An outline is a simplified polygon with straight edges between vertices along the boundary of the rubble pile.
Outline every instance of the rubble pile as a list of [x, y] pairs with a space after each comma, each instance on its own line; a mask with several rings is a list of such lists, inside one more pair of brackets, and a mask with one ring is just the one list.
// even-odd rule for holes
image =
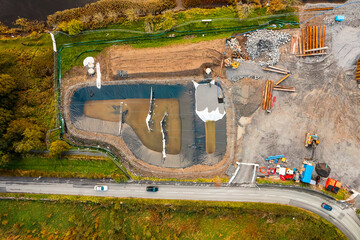
[[271, 65], [275, 65], [279, 61], [280, 57], [280, 51], [279, 49], [281, 45], [286, 43], [291, 40], [291, 35], [287, 33], [279, 31], [267, 30], [258, 30], [251, 33], [244, 35], [247, 37], [246, 46], [246, 50], [248, 55], [253, 59], [261, 57], [265, 57], [263, 58], [269, 60], [265, 62], [263, 61], [259, 61], [261, 66]]
[[238, 63], [244, 62], [245, 60], [241, 51], [241, 47], [237, 39], [235, 38], [231, 38], [227, 43], [229, 47], [232, 52], [231, 57], [228, 58], [224, 60], [225, 66], [226, 67], [233, 67], [233, 69], [236, 69], [238, 67]]
[[229, 46], [231, 50], [236, 52], [241, 53], [241, 46], [239, 44], [238, 40], [235, 38], [231, 38], [228, 42]]

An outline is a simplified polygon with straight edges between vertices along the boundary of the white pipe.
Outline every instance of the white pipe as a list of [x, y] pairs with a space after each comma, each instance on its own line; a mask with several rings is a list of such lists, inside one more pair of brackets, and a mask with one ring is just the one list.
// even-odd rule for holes
[[53, 47], [53, 51], [56, 52], [57, 52], [56, 42], [54, 37], [53, 33], [50, 32], [51, 40], [52, 38]]
[[229, 181], [229, 183], [230, 185], [238, 173], [240, 169], [240, 165], [239, 164], [234, 174]]

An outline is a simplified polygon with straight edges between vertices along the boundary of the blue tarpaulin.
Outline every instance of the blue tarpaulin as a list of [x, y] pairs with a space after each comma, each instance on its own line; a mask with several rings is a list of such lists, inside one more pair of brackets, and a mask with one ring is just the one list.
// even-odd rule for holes
[[338, 15], [335, 17], [335, 21], [340, 22], [342, 22], [345, 18], [346, 17], [342, 15]]
[[301, 182], [308, 183], [310, 183], [313, 170], [313, 166], [308, 165], [304, 165], [305, 170], [302, 173], [301, 179], [300, 177]]

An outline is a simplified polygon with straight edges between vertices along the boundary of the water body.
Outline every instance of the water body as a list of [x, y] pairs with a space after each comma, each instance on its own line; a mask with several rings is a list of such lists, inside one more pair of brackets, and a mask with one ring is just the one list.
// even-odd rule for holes
[[15, 22], [18, 17], [27, 18], [33, 20], [46, 20], [47, 16], [52, 14], [57, 11], [84, 6], [85, 4], [90, 3], [96, 2], [98, 0], [0, 0], [0, 21], [10, 26]]
[[134, 131], [125, 121], [121, 136], [126, 144], [136, 157], [152, 165], [167, 167], [180, 168], [187, 167], [198, 164], [212, 165], [220, 161], [223, 157], [226, 151], [226, 116], [222, 119], [216, 122], [216, 135], [215, 139], [216, 145], [215, 152], [211, 154], [206, 153], [206, 143], [205, 124], [197, 115], [195, 111], [195, 89], [192, 83], [181, 85], [140, 84], [124, 85], [103, 85], [100, 90], [94, 86], [81, 88], [74, 93], [71, 100], [70, 112], [71, 124], [77, 128], [83, 130], [90, 132], [95, 132], [106, 133], [118, 136], [119, 126], [118, 122], [113, 122], [90, 118], [84, 115], [84, 104], [88, 101], [98, 101], [118, 99], [149, 99], [152, 87], [156, 104], [156, 99], [176, 98], [179, 102], [180, 110], [179, 116], [181, 120], [181, 149], [179, 154], [168, 154], [164, 162], [160, 152], [156, 152], [146, 148]]

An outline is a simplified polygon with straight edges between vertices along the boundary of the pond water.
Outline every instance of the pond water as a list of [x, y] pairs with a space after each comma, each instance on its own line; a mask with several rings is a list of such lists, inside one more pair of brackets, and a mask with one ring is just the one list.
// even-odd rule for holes
[[[79, 129], [91, 132], [107, 133], [112, 135], [119, 136], [120, 102], [129, 103], [128, 108], [128, 114], [143, 112], [141, 119], [137, 120], [124, 115], [124, 124], [122, 125], [121, 136], [124, 141], [136, 157], [152, 165], [178, 168], [187, 167], [198, 164], [212, 165], [220, 161], [224, 156], [226, 149], [226, 117], [220, 120], [215, 123], [215, 152], [211, 154], [206, 153], [206, 143], [205, 124], [197, 115], [195, 111], [195, 89], [192, 83], [181, 85], [140, 84], [122, 85], [103, 85], [100, 90], [94, 86], [80, 88], [72, 95], [70, 110], [70, 119], [73, 126]], [[149, 108], [149, 100], [152, 87], [155, 103], [154, 112], [159, 114], [159, 109], [166, 99], [171, 100], [172, 107], [172, 112], [169, 116], [169, 139], [174, 138], [180, 143], [180, 151], [176, 154], [167, 154], [166, 159], [164, 161], [161, 153], [156, 147], [151, 149], [142, 138], [146, 137], [148, 133], [139, 133], [138, 125], [142, 124], [141, 128], [146, 132], [145, 121], [146, 115]], [[171, 134], [170, 130], [171, 126], [170, 120], [175, 118], [180, 120], [180, 126], [178, 125]], [[93, 104], [94, 108], [98, 109], [89, 114], [91, 107], [89, 103]], [[137, 99], [140, 105], [135, 105], [131, 103]], [[161, 138], [154, 137], [161, 145]], [[104, 105], [104, 111], [101, 111], [101, 105]], [[176, 108], [173, 101], [176, 100]], [[161, 117], [165, 114], [161, 112]], [[176, 109], [177, 113], [173, 110]]]
[[19, 17], [27, 18], [32, 20], [36, 19], [41, 20], [46, 20], [47, 16], [59, 11], [67, 9], [72, 8], [83, 6], [88, 3], [96, 2], [98, 0], [35, 0], [0, 0], [0, 21], [12, 27], [12, 23]]

